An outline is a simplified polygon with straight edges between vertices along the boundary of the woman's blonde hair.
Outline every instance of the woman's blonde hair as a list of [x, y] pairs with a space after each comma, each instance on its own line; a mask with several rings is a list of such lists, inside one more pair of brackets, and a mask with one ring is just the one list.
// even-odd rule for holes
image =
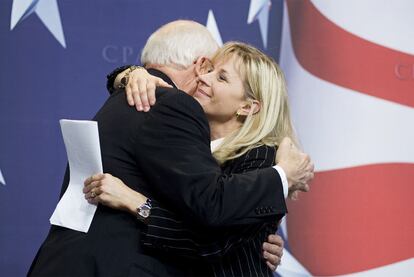
[[222, 164], [229, 160], [236, 158], [244, 154], [251, 149], [261, 145], [276, 146], [280, 144], [281, 140], [285, 137], [290, 137], [296, 144], [296, 138], [291, 121], [285, 81], [282, 71], [273, 59], [252, 46], [238, 42], [228, 42], [216, 52], [212, 59], [213, 63], [226, 61], [232, 57], [236, 57], [237, 67], [244, 84], [246, 99], [257, 100], [260, 104], [260, 110], [254, 114], [252, 109], [249, 114], [245, 116], [241, 128], [226, 137], [220, 146], [213, 153], [218, 162]]

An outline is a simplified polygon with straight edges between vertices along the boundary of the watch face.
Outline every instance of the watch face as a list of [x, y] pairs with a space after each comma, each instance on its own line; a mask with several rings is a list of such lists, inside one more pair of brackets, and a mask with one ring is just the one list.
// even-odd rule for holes
[[145, 218], [149, 217], [150, 213], [150, 208], [147, 206], [145, 205], [141, 207], [139, 211], [139, 215], [144, 218]]
[[149, 211], [148, 210], [145, 210], [141, 211], [141, 216], [145, 218], [147, 218], [149, 215]]

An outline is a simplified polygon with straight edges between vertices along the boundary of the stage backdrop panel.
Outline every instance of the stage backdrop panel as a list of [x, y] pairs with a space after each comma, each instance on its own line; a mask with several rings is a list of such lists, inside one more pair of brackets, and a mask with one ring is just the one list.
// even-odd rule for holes
[[[79, 119], [91, 119], [109, 94], [106, 90], [106, 75], [116, 67], [126, 64], [139, 64], [140, 52], [148, 36], [163, 24], [178, 19], [191, 19], [206, 25], [210, 13], [210, 24], [217, 27], [223, 41], [238, 40], [251, 43], [278, 59], [283, 8], [282, 1], [273, 1], [270, 8], [268, 2], [251, 5], [250, 1], [229, 0], [197, 1], [98, 0], [83, 1], [45, 0], [0, 0], [0, 7], [0, 152], [0, 276], [24, 276], [38, 248], [49, 230], [49, 219], [57, 202], [66, 163], [66, 156], [60, 132], [58, 120], [62, 118]], [[252, 18], [248, 22], [249, 12]]]
[[162, 0], [88, 0], [1, 0], [0, 5], [0, 219], [0, 276], [24, 276], [49, 228], [49, 218], [57, 203], [66, 162], [66, 156], [58, 122], [60, 118], [91, 119], [107, 97], [106, 74], [123, 64], [138, 64], [141, 50], [148, 36], [161, 25], [176, 19], [192, 19], [208, 26], [220, 41], [238, 40], [253, 44], [279, 61], [287, 77], [293, 117], [303, 149], [309, 153], [315, 162], [316, 176], [309, 194], [299, 196], [299, 201], [289, 203], [289, 214], [280, 231], [286, 242], [282, 264], [277, 273], [283, 276], [334, 275], [353, 274], [357, 276], [414, 276], [414, 203], [411, 199], [414, 192], [414, 127], [414, 31], [413, 2], [409, 0], [386, 1], [368, 0], [286, 0]]

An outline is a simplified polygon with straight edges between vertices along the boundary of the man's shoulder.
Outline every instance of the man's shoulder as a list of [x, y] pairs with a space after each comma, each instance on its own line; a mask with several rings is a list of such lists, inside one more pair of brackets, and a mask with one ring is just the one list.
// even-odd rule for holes
[[158, 105], [162, 107], [167, 107], [173, 110], [178, 111], [182, 113], [187, 113], [193, 116], [201, 117], [200, 119], [207, 122], [207, 119], [203, 110], [201, 106], [198, 101], [196, 101], [193, 97], [182, 91], [174, 88], [170, 88], [158, 87], [156, 90], [156, 95], [157, 103], [154, 107], [155, 109]]
[[156, 117], [176, 123], [177, 125], [182, 124], [181, 126], [188, 124], [192, 124], [192, 126], [202, 129], [204, 134], [209, 137], [210, 133], [208, 121], [206, 116], [200, 104], [195, 99], [184, 92], [174, 88], [169, 88], [159, 87], [156, 91], [156, 104], [150, 109], [150, 113]]

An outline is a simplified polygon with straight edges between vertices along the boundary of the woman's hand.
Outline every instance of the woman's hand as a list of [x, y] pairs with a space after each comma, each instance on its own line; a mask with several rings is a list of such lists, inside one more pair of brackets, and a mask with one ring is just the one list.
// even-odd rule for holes
[[278, 265], [280, 264], [283, 253], [283, 241], [281, 237], [277, 235], [269, 235], [268, 238], [267, 242], [263, 243], [263, 257], [265, 258], [267, 266], [273, 271], [275, 271], [276, 270]]
[[85, 180], [84, 185], [85, 185], [83, 191], [88, 202], [92, 204], [96, 204], [100, 203], [114, 209], [125, 210], [133, 214], [137, 213], [135, 209], [146, 201], [146, 197], [128, 187], [119, 179], [107, 173], [105, 174], [97, 174], [90, 177]]
[[155, 90], [157, 86], [168, 87], [173, 87], [162, 79], [148, 73], [145, 68], [140, 67], [131, 71], [128, 69], [118, 75], [115, 80], [114, 84], [119, 84], [121, 79], [127, 74], [129, 75], [128, 82], [125, 87], [128, 104], [132, 106], [136, 105], [135, 106], [138, 111], [149, 111], [150, 106], [154, 105], [156, 101], [155, 94]]

